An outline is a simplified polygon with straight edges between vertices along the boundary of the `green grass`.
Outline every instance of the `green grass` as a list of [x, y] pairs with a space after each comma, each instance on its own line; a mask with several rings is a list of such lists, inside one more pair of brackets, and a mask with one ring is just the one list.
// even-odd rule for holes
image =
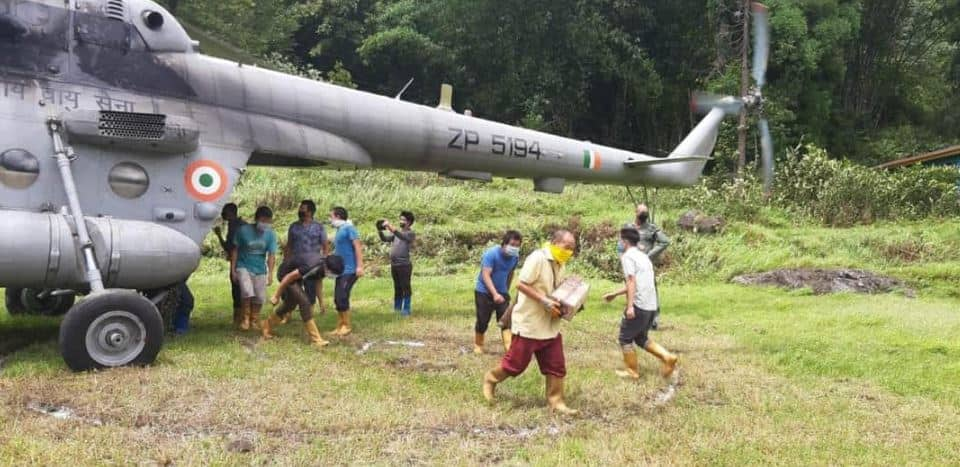
[[[73, 375], [60, 365], [53, 341], [37, 342], [7, 358], [0, 381], [0, 456], [17, 462], [54, 463], [69, 457], [82, 464], [172, 461], [181, 464], [424, 463], [449, 464], [510, 463], [661, 463], [730, 464], [782, 462], [795, 464], [960, 463], [960, 406], [956, 300], [945, 298], [907, 299], [897, 295], [816, 297], [804, 294], [720, 284], [663, 286], [666, 329], [655, 337], [683, 355], [683, 384], [676, 399], [663, 408], [649, 404], [660, 385], [652, 358], [643, 357], [644, 377], [639, 384], [620, 381], [612, 372], [621, 365], [615, 340], [618, 307], [591, 301], [586, 312], [565, 328], [569, 373], [567, 402], [583, 411], [582, 417], [562, 420], [544, 410], [542, 380], [534, 366], [520, 378], [502, 384], [498, 405], [486, 407], [478, 393], [481, 374], [497, 361], [498, 339], [490, 332], [487, 356], [472, 356], [472, 275], [415, 276], [416, 307], [413, 319], [401, 320], [390, 309], [390, 282], [383, 278], [364, 278], [356, 289], [356, 334], [317, 353], [303, 342], [296, 321], [281, 328], [277, 342], [261, 343], [251, 334], [237, 334], [228, 325], [229, 292], [218, 271], [192, 280], [199, 304], [190, 336], [169, 341], [155, 367]], [[25, 409], [32, 401], [66, 406], [88, 421], [61, 421]], [[234, 438], [251, 438], [256, 449], [250, 454], [229, 453], [225, 447]], [[425, 342], [425, 349], [386, 345], [386, 340]], [[6, 318], [5, 328], [38, 321]], [[333, 315], [319, 319], [323, 330], [333, 328]], [[600, 280], [593, 283], [599, 293], [615, 284]], [[375, 342], [367, 353], [357, 354], [366, 342]], [[39, 326], [53, 329], [56, 323], [41, 319]]]
[[[651, 357], [642, 357], [643, 377], [639, 383], [620, 381], [613, 372], [621, 366], [616, 338], [619, 306], [599, 303], [600, 293], [615, 286], [614, 236], [617, 225], [630, 217], [631, 203], [622, 188], [574, 186], [561, 196], [532, 193], [528, 182], [501, 180], [485, 185], [389, 171], [339, 172], [251, 169], [235, 196], [247, 216], [261, 203], [275, 207], [281, 227], [292, 221], [298, 200], [313, 197], [323, 209], [342, 203], [349, 208], [367, 244], [370, 275], [355, 288], [355, 334], [318, 352], [305, 345], [297, 319], [279, 330], [280, 339], [266, 343], [231, 329], [225, 265], [208, 239], [206, 257], [190, 282], [198, 301], [193, 330], [187, 337], [168, 340], [156, 366], [85, 374], [69, 374], [57, 354], [55, 319], [11, 317], [0, 309], [0, 459], [12, 464], [90, 464], [175, 463], [180, 465], [301, 464], [729, 464], [960, 464], [960, 297], [956, 285], [960, 279], [960, 220], [945, 220], [826, 229], [768, 208], [760, 220], [732, 219], [722, 236], [679, 234], [673, 224], [683, 209], [679, 193], [660, 193], [657, 217], [674, 240], [660, 278], [666, 328], [654, 337], [682, 355], [683, 379], [676, 398], [661, 407], [653, 402], [663, 386]], [[479, 393], [481, 375], [498, 361], [499, 337], [489, 332], [486, 356], [472, 355], [473, 280], [480, 250], [506, 228], [518, 228], [527, 236], [526, 253], [560, 225], [575, 227], [583, 244], [572, 270], [586, 276], [595, 288], [586, 312], [565, 327], [568, 403], [584, 413], [570, 420], [553, 416], [544, 408], [543, 381], [533, 364], [525, 375], [502, 384], [496, 406], [486, 406]], [[815, 296], [807, 292], [730, 285], [733, 275], [782, 267], [859, 267], [900, 277], [917, 290], [917, 299], [900, 294]], [[405, 320], [393, 315], [385, 246], [376, 242], [372, 224], [380, 217], [395, 217], [402, 208], [418, 214], [414, 318]], [[30, 409], [40, 403], [70, 408], [79, 419], [58, 420]], [[227, 446], [238, 438], [252, 441], [253, 453], [233, 453]], [[333, 328], [335, 317], [331, 313], [318, 319], [322, 331]], [[387, 341], [423, 341], [423, 348], [388, 345]]]

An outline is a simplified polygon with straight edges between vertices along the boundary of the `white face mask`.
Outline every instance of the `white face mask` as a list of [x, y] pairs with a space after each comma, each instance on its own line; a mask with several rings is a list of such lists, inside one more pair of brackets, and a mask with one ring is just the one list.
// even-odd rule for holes
[[510, 257], [519, 257], [520, 253], [520, 247], [516, 246], [508, 245], [504, 247], [505, 254]]
[[341, 219], [333, 219], [332, 221], [331, 219], [331, 223], [335, 228], [339, 228], [343, 226], [343, 225], [347, 222]]

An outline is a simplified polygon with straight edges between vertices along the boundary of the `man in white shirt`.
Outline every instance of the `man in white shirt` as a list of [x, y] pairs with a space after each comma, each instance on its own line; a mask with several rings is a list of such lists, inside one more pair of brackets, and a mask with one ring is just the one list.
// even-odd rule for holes
[[625, 287], [618, 291], [604, 295], [605, 301], [610, 302], [619, 295], [627, 295], [627, 304], [621, 324], [619, 340], [623, 353], [626, 370], [617, 372], [620, 376], [635, 379], [640, 378], [638, 358], [633, 344], [636, 344], [662, 361], [661, 375], [666, 378], [672, 375], [677, 364], [678, 357], [650, 339], [648, 334], [659, 306], [653, 266], [647, 255], [640, 251], [637, 246], [640, 241], [640, 234], [633, 228], [623, 228], [620, 234], [620, 240], [625, 251], [621, 258], [625, 279]]

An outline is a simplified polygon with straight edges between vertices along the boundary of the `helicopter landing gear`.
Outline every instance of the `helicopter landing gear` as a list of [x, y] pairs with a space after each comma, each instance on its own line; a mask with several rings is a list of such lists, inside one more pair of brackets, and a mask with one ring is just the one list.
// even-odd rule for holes
[[59, 343], [61, 354], [68, 366], [75, 371], [117, 367], [129, 365], [147, 365], [155, 360], [163, 342], [163, 322], [155, 304], [136, 291], [120, 290], [105, 290], [102, 275], [96, 260], [94, 245], [89, 235], [70, 166], [77, 158], [70, 147], [65, 145], [61, 135], [63, 128], [62, 122], [52, 117], [47, 123], [55, 151], [55, 157], [68, 203], [69, 211], [75, 221], [77, 245], [83, 262], [85, 278], [91, 293], [86, 299], [70, 308], [60, 328]]
[[8, 288], [5, 292], [5, 303], [9, 314], [14, 315], [26, 314], [30, 315], [59, 316], [65, 314], [75, 302], [75, 292], [67, 290], [36, 289], [26, 288]]
[[83, 371], [132, 365], [149, 365], [156, 359], [163, 342], [163, 322], [155, 305], [148, 299], [134, 291], [120, 290], [109, 290], [88, 297], [70, 309], [61, 325], [59, 339], [60, 352], [69, 368], [75, 371]]

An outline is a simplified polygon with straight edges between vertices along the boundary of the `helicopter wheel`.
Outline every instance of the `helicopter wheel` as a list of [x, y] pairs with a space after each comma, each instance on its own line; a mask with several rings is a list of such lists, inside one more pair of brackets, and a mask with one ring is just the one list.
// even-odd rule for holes
[[51, 291], [28, 288], [13, 288], [11, 289], [6, 289], [6, 294], [5, 301], [8, 312], [12, 315], [28, 314], [32, 315], [55, 316], [59, 316], [65, 314], [73, 305], [75, 301], [75, 294], [71, 293], [56, 295], [48, 295], [42, 298], [40, 294]]
[[148, 365], [154, 362], [161, 348], [163, 339], [163, 324], [159, 312], [152, 302], [135, 291], [108, 291], [102, 294], [88, 297], [69, 310], [60, 328], [59, 345], [61, 354], [69, 368], [75, 371], [83, 371], [132, 365]]

